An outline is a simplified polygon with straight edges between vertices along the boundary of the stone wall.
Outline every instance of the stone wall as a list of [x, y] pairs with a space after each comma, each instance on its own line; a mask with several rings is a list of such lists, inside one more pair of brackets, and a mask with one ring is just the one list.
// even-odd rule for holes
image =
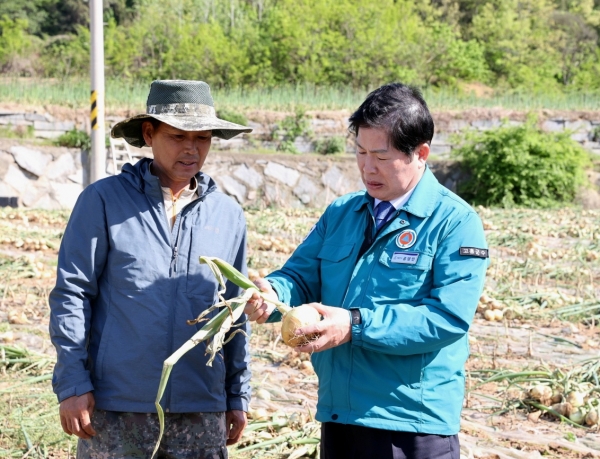
[[[435, 158], [448, 159], [452, 146], [452, 135], [467, 129], [482, 130], [497, 128], [504, 122], [513, 125], [524, 123], [528, 113], [498, 109], [487, 109], [477, 108], [458, 112], [433, 112], [436, 131], [432, 144], [432, 154]], [[36, 138], [53, 139], [72, 129], [89, 130], [89, 123], [87, 111], [75, 110], [68, 114], [63, 111], [55, 113], [30, 113], [17, 110], [0, 109], [0, 127], [15, 130], [23, 134], [27, 133]], [[539, 126], [542, 130], [549, 132], [567, 131], [571, 133], [571, 137], [592, 153], [600, 155], [600, 111], [567, 112], [543, 110], [536, 113]], [[221, 142], [217, 140], [213, 148], [234, 151], [275, 150], [281, 141], [272, 135], [284, 119], [292, 114], [281, 112], [256, 111], [245, 112], [249, 124], [253, 129], [252, 135], [239, 136], [229, 141]], [[337, 111], [307, 111], [306, 116], [309, 122], [310, 135], [296, 138], [294, 144], [299, 153], [314, 152], [315, 146], [314, 140], [333, 136], [347, 138], [347, 152], [352, 151], [353, 146], [347, 130], [350, 112], [346, 110]], [[106, 118], [107, 132], [115, 124], [132, 113], [124, 115], [107, 114]]]
[[0, 140], [0, 205], [14, 205], [37, 208], [50, 209], [72, 208], [79, 194], [89, 182], [89, 169], [88, 154], [78, 149], [72, 149], [25, 144], [20, 143], [13, 140]]
[[[17, 111], [12, 111], [0, 110], [0, 126], [13, 129], [17, 132], [25, 133], [30, 129], [34, 137], [38, 138], [53, 139], [76, 127], [76, 123], [71, 120], [66, 121], [56, 120], [54, 116], [48, 113], [28, 113]], [[82, 124], [78, 129], [86, 129]]]
[[[276, 127], [290, 114], [258, 111], [247, 113], [248, 123], [254, 130], [252, 134], [239, 136], [229, 141], [215, 139], [204, 170], [215, 178], [220, 187], [242, 204], [255, 206], [272, 205], [323, 207], [338, 196], [362, 188], [352, 154], [336, 156], [324, 156], [308, 154], [314, 147], [312, 140], [335, 136], [346, 138], [347, 153], [353, 152], [353, 144], [347, 130], [348, 111], [307, 112], [312, 136], [296, 138], [295, 145], [302, 154], [257, 154], [250, 151], [274, 151], [279, 140], [272, 137]], [[41, 208], [71, 208], [80, 192], [89, 182], [89, 163], [88, 154], [79, 150], [41, 145], [39, 140], [0, 139], [0, 206], [5, 205]], [[515, 125], [525, 122], [527, 113], [490, 109], [476, 109], [455, 113], [433, 113], [436, 129], [429, 163], [441, 183], [454, 191], [461, 178], [460, 169], [449, 159], [452, 135], [465, 129], [485, 130], [497, 127], [504, 122]], [[539, 125], [544, 130], [553, 132], [568, 130], [572, 138], [594, 154], [600, 155], [600, 112], [571, 112], [563, 113], [544, 111], [538, 114]], [[32, 130], [36, 138], [54, 138], [77, 126], [82, 130], [85, 126], [85, 113], [78, 113], [73, 121], [65, 120], [64, 116], [35, 113], [25, 113], [14, 111], [0, 111], [0, 127]], [[134, 162], [141, 157], [151, 157], [151, 151], [147, 148], [138, 149], [130, 147]], [[109, 150], [107, 157], [107, 174], [112, 174], [115, 167]], [[600, 207], [600, 198], [595, 195], [587, 199], [595, 209]], [[112, 115], [106, 118], [109, 127], [124, 117]], [[591, 182], [596, 183], [599, 179], [594, 175]]]
[[[215, 150], [210, 153], [203, 170], [214, 178], [220, 189], [245, 206], [262, 206], [277, 205], [289, 207], [324, 207], [338, 196], [363, 188], [353, 156], [347, 155], [335, 156], [237, 153]], [[79, 194], [89, 182], [87, 153], [74, 149], [23, 144], [13, 140], [0, 140], [0, 204], [49, 209], [72, 208]], [[429, 164], [442, 183], [453, 189], [460, 178], [460, 172], [454, 163], [447, 161], [433, 161]], [[107, 171], [111, 170], [113, 164], [107, 163]]]

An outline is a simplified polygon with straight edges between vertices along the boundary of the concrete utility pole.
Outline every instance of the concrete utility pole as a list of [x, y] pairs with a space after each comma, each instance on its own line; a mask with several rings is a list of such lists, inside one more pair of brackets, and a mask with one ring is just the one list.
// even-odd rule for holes
[[91, 142], [92, 144], [90, 162], [90, 184], [106, 176], [106, 160], [104, 106], [105, 85], [104, 78], [104, 51], [103, 28], [103, 0], [89, 0], [90, 18], [91, 50], [91, 96], [90, 100], [91, 106], [90, 118], [91, 124]]

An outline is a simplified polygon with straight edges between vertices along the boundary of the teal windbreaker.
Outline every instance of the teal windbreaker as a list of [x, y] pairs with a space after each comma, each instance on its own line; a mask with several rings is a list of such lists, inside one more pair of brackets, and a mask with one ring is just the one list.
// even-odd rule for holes
[[[282, 268], [267, 277], [281, 300], [293, 306], [313, 302], [350, 309], [359, 307], [363, 323], [352, 326], [351, 342], [312, 355], [312, 360], [319, 379], [317, 421], [336, 422], [388, 430], [447, 435], [459, 432], [465, 380], [464, 365], [469, 353], [467, 334], [484, 284], [485, 273], [488, 266], [487, 246], [480, 217], [468, 204], [438, 183], [428, 167], [409, 200], [376, 237], [372, 245], [361, 255], [360, 250], [373, 217], [373, 199], [364, 190], [343, 196], [329, 206], [313, 229]], [[278, 320], [281, 315], [274, 313], [269, 321]]]

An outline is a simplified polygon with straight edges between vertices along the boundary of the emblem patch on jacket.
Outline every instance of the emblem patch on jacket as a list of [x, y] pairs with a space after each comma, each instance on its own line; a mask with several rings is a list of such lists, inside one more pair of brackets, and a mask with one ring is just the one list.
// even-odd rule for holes
[[409, 229], [403, 231], [397, 236], [396, 241], [396, 245], [400, 248], [408, 248], [414, 245], [417, 239], [416, 231]]
[[460, 247], [459, 251], [459, 255], [464, 256], [473, 256], [483, 258], [488, 258], [489, 254], [489, 253], [488, 249], [484, 249], [469, 247]]

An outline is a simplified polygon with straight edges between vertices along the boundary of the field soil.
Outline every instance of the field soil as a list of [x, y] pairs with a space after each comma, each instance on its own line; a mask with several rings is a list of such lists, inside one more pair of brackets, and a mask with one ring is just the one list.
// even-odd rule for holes
[[[479, 208], [492, 252], [485, 291], [470, 333], [471, 354], [467, 366], [467, 387], [460, 434], [462, 459], [553, 458], [600, 458], [600, 437], [598, 425], [589, 427], [559, 420], [529, 396], [529, 389], [540, 382], [562, 392], [577, 389], [588, 395], [591, 404], [600, 396], [600, 329], [597, 324], [600, 317], [600, 212], [565, 209], [558, 211], [504, 211]], [[4, 208], [0, 210], [0, 445], [0, 457], [73, 457], [75, 442], [60, 431], [57, 408], [49, 380], [55, 353], [48, 336], [48, 295], [54, 284], [58, 247], [69, 213]], [[314, 418], [318, 381], [306, 354], [299, 355], [281, 343], [278, 324], [254, 325], [251, 340], [254, 395], [250, 412], [250, 424], [240, 444], [229, 449], [232, 458], [286, 458], [317, 457], [319, 426]], [[281, 265], [320, 215], [318, 210], [248, 209], [249, 267], [262, 275]], [[502, 317], [487, 321], [487, 310], [500, 310]], [[13, 351], [20, 358], [8, 358]]]

